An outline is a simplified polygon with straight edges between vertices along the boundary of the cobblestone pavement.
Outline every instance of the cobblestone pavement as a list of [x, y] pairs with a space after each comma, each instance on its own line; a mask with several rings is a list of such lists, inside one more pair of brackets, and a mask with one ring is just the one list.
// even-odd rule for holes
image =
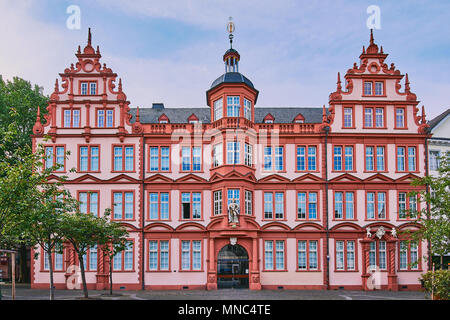
[[[399, 292], [381, 291], [372, 291], [368, 292], [360, 291], [332, 290], [328, 291], [322, 290], [269, 290], [253, 291], [241, 289], [224, 289], [213, 291], [194, 290], [176, 291], [133, 291], [115, 290], [113, 296], [108, 296], [109, 291], [103, 291], [89, 290], [89, 296], [91, 299], [114, 300], [235, 300], [330, 300], [426, 300], [430, 298], [426, 293], [417, 291], [403, 291]], [[16, 300], [49, 300], [49, 290], [45, 289], [30, 289], [29, 285], [19, 284], [16, 288]], [[80, 290], [55, 290], [55, 299], [60, 300], [77, 300], [83, 297], [83, 292]], [[11, 287], [8, 285], [1, 285], [2, 300], [11, 300]]]

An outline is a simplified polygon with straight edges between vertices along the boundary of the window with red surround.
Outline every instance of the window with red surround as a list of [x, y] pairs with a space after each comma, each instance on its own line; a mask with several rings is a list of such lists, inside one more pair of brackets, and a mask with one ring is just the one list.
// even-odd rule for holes
[[358, 271], [357, 264], [358, 259], [357, 258], [357, 240], [347, 240], [335, 239], [335, 271], [342, 271], [346, 272], [351, 271], [353, 272]]
[[78, 145], [78, 172], [100, 172], [100, 145]]
[[97, 86], [97, 81], [80, 81], [79, 84], [79, 95], [98, 95], [98, 89], [97, 91], [98, 84]]
[[79, 108], [63, 108], [62, 111], [62, 122], [63, 128], [80, 128], [81, 126], [81, 109]]
[[275, 192], [264, 192], [263, 201], [264, 215], [263, 220], [286, 220], [285, 211], [285, 193], [281, 191], [277, 191]]
[[334, 213], [333, 220], [357, 220], [356, 207], [356, 192], [352, 191], [334, 191]]
[[388, 210], [389, 206], [388, 205], [388, 191], [366, 191], [366, 220], [389, 220]]
[[355, 129], [355, 113], [354, 106], [343, 106], [342, 111], [342, 128], [351, 129]]
[[203, 240], [180, 240], [180, 253], [181, 251], [180, 260], [180, 272], [187, 271], [203, 271]]
[[383, 240], [375, 240], [369, 243], [369, 267], [372, 269], [376, 267], [380, 269], [381, 270], [386, 270], [387, 268], [387, 242]]
[[180, 220], [202, 220], [202, 192], [181, 192], [181, 203], [180, 207], [181, 209], [180, 216]]
[[112, 190], [112, 220], [135, 220], [134, 209], [135, 197], [134, 190], [117, 190], [119, 191]]
[[275, 171], [273, 172], [285, 171], [284, 158], [285, 160], [284, 153], [284, 146], [264, 146], [263, 151], [264, 152], [263, 159], [263, 165], [262, 167], [263, 171], [268, 172]]
[[400, 220], [409, 220], [414, 219], [409, 215], [416, 213], [420, 210], [419, 195], [415, 195], [415, 196], [409, 194], [410, 191], [398, 191], [397, 211], [398, 211], [397, 219]]
[[45, 145], [44, 148], [45, 155], [44, 160], [44, 169], [49, 169], [53, 167], [54, 169], [57, 165], [60, 168], [56, 168], [55, 172], [65, 172], [66, 163], [66, 159], [65, 150], [66, 146], [64, 145]]
[[296, 220], [319, 220], [318, 211], [319, 213], [319, 202], [318, 191], [297, 191], [297, 211]]
[[415, 271], [417, 272], [422, 271], [421, 259], [422, 253], [421, 247], [419, 242], [415, 241], [399, 240], [398, 254], [399, 262], [398, 267], [398, 271]]
[[170, 172], [170, 146], [149, 146], [149, 153], [148, 172]]
[[134, 145], [113, 145], [112, 148], [113, 149], [112, 156], [113, 169], [112, 172], [135, 172], [135, 161], [134, 159], [135, 149]]
[[99, 191], [84, 191], [79, 190], [81, 191], [77, 191], [77, 199], [80, 203], [79, 209], [81, 213], [85, 213], [85, 214], [89, 213], [95, 215], [95, 216], [99, 216]]
[[333, 172], [355, 172], [354, 154], [355, 146], [353, 145], [333, 145]]
[[418, 145], [396, 145], [396, 172], [418, 172]]
[[181, 146], [181, 157], [180, 172], [202, 172], [203, 168], [202, 163], [202, 146]]
[[365, 145], [365, 172], [388, 172], [387, 163], [387, 149], [386, 145]]
[[264, 240], [264, 271], [287, 271], [286, 264], [286, 240]]
[[164, 192], [148, 192], [149, 214], [149, 220], [170, 220], [170, 191]]
[[97, 108], [96, 111], [96, 127], [99, 128], [110, 128], [114, 127], [115, 121], [114, 109], [112, 108]]
[[307, 171], [310, 172], [312, 171], [317, 172], [318, 170], [317, 166], [318, 154], [318, 145], [296, 145], [296, 172], [303, 172]]
[[297, 271], [320, 271], [320, 245], [319, 247], [320, 241], [318, 240], [297, 240]]
[[98, 257], [98, 249], [97, 245], [96, 245], [89, 248], [83, 258], [84, 267], [85, 271], [97, 271]]
[[155, 272], [162, 271], [171, 271], [170, 266], [170, 239], [159, 240], [153, 239], [148, 241], [148, 261], [147, 270]]
[[[53, 269], [54, 272], [64, 272], [65, 270], [65, 265], [64, 260], [65, 257], [64, 250], [61, 245], [58, 245], [51, 254], [51, 257]], [[50, 269], [48, 259], [48, 254], [41, 246], [41, 272], [48, 272]]]
[[362, 96], [365, 97], [386, 97], [385, 88], [385, 81], [383, 80], [364, 80], [363, 88], [363, 92]]
[[113, 271], [132, 272], [134, 272], [134, 239], [128, 239], [127, 243], [126, 244], [126, 248], [122, 251], [116, 254], [113, 259]]
[[407, 124], [407, 117], [406, 112], [407, 108], [405, 107], [395, 107], [394, 111], [395, 113], [394, 118], [395, 116], [394, 129], [408, 129]]
[[386, 129], [386, 118], [385, 109], [387, 109], [383, 106], [377, 106], [375, 107], [364, 107], [363, 120], [363, 129]]

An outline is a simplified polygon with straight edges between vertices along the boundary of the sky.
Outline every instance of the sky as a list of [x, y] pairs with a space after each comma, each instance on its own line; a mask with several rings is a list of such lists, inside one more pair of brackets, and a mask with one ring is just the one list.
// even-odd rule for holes
[[[150, 107], [155, 102], [162, 102], [167, 107], [206, 107], [206, 92], [214, 80], [224, 72], [222, 55], [230, 47], [226, 27], [229, 17], [233, 17], [235, 27], [233, 46], [241, 55], [239, 71], [248, 77], [259, 91], [257, 106], [327, 106], [329, 94], [335, 90], [338, 71], [342, 75], [358, 61], [363, 46], [368, 46], [370, 32], [366, 24], [371, 14], [366, 11], [371, 4], [380, 7], [380, 26], [374, 30], [375, 42], [388, 53], [387, 64], [393, 63], [403, 73], [408, 73], [411, 89], [425, 107], [427, 119], [431, 119], [450, 107], [450, 0], [389, 0], [385, 1], [343, 0], [227, 0], [31, 0], [0, 0], [0, 75], [7, 80], [16, 75], [42, 87], [46, 96], [52, 93], [57, 75], [76, 61], [75, 53], [79, 44], [83, 48], [87, 41], [87, 30], [91, 26], [93, 46], [99, 45], [103, 62], [122, 78], [123, 88], [133, 107]], [[80, 29], [69, 29], [66, 22], [71, 16], [66, 9], [73, 4], [80, 8]]]

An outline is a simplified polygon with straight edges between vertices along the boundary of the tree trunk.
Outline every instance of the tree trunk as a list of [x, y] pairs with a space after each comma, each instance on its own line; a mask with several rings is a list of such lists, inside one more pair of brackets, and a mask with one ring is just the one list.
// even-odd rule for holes
[[54, 288], [53, 273], [52, 254], [52, 250], [48, 247], [47, 253], [47, 257], [49, 266], [50, 286], [50, 300], [54, 300]]
[[84, 296], [86, 298], [88, 298], [88, 293], [86, 281], [85, 275], [84, 264], [83, 255], [82, 255], [78, 253], [78, 254], [80, 265], [82, 280]]
[[110, 256], [109, 261], [110, 259], [109, 268], [110, 284], [110, 295], [114, 294], [113, 293], [112, 288], [113, 285], [112, 280], [112, 260]]
[[443, 256], [442, 254], [440, 257], [440, 269], [443, 270], [444, 269]]

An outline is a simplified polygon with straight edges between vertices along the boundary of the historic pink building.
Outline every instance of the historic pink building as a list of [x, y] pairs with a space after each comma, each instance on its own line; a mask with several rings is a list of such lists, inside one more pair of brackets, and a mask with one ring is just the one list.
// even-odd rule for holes
[[[43, 143], [44, 134], [52, 138], [45, 143], [46, 164], [61, 163], [65, 167], [51, 177], [54, 181], [63, 173], [69, 176], [66, 186], [81, 202], [81, 211], [102, 215], [106, 208], [112, 208], [112, 218], [126, 226], [129, 231], [129, 247], [112, 261], [114, 287], [126, 289], [216, 289], [227, 287], [248, 287], [252, 289], [371, 289], [374, 283], [378, 288], [395, 290], [420, 288], [418, 277], [427, 269], [427, 244], [407, 242], [401, 231], [415, 228], [404, 211], [422, 206], [416, 199], [407, 196], [412, 178], [425, 175], [425, 155], [426, 123], [423, 108], [420, 116], [416, 95], [410, 91], [409, 80], [392, 64], [388, 66], [385, 61], [387, 55], [374, 42], [372, 33], [369, 45], [343, 77], [344, 86], [338, 73], [337, 88], [329, 95], [329, 108], [273, 108], [257, 107], [258, 91], [249, 79], [239, 72], [240, 54], [232, 47], [224, 54], [225, 73], [215, 80], [206, 92], [207, 108], [166, 108], [160, 103], [147, 108], [131, 108], [119, 77], [102, 62], [99, 48], [93, 49], [90, 31], [88, 45], [75, 53], [78, 61], [60, 74], [61, 85], [57, 79], [44, 121], [39, 114], [34, 129], [33, 145]], [[86, 258], [87, 280], [90, 288], [105, 289], [109, 262], [100, 253], [101, 248], [92, 247]], [[70, 266], [78, 263], [73, 250], [67, 245], [62, 254], [54, 254], [56, 288], [66, 288], [66, 279], [71, 275]], [[41, 253], [32, 266], [32, 288], [46, 288], [49, 284], [48, 267]], [[65, 161], [64, 151], [72, 151]]]

